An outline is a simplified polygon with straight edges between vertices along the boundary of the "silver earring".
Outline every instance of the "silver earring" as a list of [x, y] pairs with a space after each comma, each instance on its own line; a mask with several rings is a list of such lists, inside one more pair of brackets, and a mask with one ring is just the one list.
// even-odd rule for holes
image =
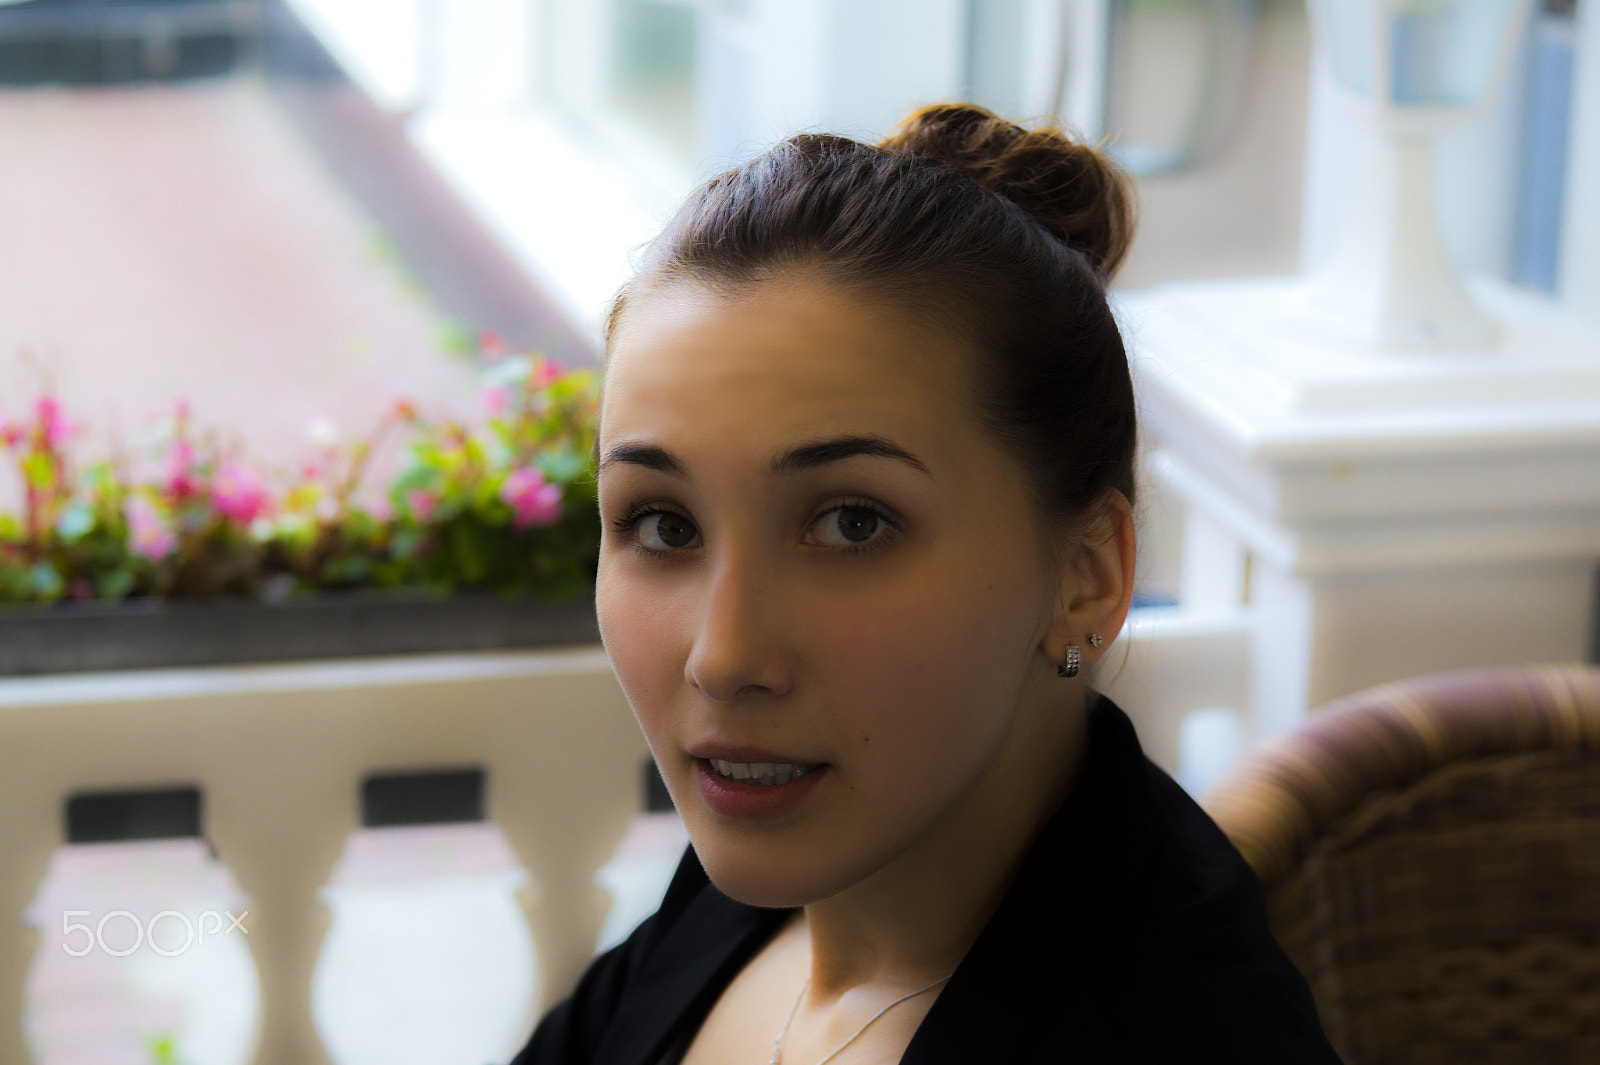
[[1104, 642], [1102, 636], [1097, 632], [1090, 632], [1087, 637], [1087, 642], [1090, 647], [1099, 648]]
[[1062, 678], [1073, 678], [1079, 674], [1081, 662], [1081, 651], [1074, 645], [1069, 645], [1066, 651], [1065, 662], [1057, 667], [1058, 676]]

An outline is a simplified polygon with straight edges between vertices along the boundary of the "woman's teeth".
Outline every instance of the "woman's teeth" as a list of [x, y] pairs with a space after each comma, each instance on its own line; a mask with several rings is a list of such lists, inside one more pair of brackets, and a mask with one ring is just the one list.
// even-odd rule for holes
[[708, 763], [722, 777], [746, 783], [764, 786], [774, 786], [787, 783], [816, 769], [817, 765], [806, 765], [759, 763], [737, 763], [711, 758]]

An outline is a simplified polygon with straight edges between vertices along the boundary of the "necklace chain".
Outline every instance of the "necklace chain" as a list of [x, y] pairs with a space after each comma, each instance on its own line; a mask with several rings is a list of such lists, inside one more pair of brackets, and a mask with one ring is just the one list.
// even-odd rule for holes
[[[879, 1010], [838, 1047], [818, 1062], [817, 1065], [826, 1065], [855, 1041], [878, 1019], [894, 1007], [949, 980], [953, 972], [918, 989], [901, 996]], [[781, 1065], [782, 1046], [793, 1019], [809, 985], [808, 975], [774, 1043], [773, 1051], [768, 1065]]]

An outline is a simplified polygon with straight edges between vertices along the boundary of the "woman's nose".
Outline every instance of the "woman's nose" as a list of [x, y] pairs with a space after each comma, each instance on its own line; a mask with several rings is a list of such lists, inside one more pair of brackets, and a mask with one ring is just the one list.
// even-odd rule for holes
[[730, 702], [744, 698], [770, 698], [787, 693], [791, 684], [790, 665], [776, 621], [780, 605], [773, 599], [773, 583], [753, 566], [734, 560], [724, 560], [711, 573], [702, 605], [699, 628], [686, 663], [686, 680], [716, 702]]

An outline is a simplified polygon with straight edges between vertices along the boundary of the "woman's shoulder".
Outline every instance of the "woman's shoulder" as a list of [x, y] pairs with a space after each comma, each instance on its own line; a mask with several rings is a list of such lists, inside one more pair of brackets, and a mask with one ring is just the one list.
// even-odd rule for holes
[[1272, 937], [1262, 890], [1255, 874], [1211, 818], [1162, 769], [1146, 763], [1145, 776], [1154, 810], [1155, 838], [1148, 867], [1107, 936], [1102, 957], [1103, 970], [1118, 977], [1102, 985], [1101, 1001], [1117, 1029], [1157, 1060], [1244, 1062], [1338, 1062], [1323, 1032], [1308, 985]]
[[[1271, 937], [1261, 890], [1254, 874], [1213, 822], [1173, 780], [1144, 756], [1131, 721], [1115, 705], [1103, 699], [1092, 717], [1089, 755], [1079, 787], [1041, 832], [1005, 899], [930, 1015], [906, 1063], [956, 1061], [1004, 1050], [999, 1060], [1054, 1062], [1070, 1048], [1090, 1061], [1338, 1062], [1321, 1029], [1308, 988]], [[1024, 959], [1044, 959], [1045, 966], [1022, 965]]]

